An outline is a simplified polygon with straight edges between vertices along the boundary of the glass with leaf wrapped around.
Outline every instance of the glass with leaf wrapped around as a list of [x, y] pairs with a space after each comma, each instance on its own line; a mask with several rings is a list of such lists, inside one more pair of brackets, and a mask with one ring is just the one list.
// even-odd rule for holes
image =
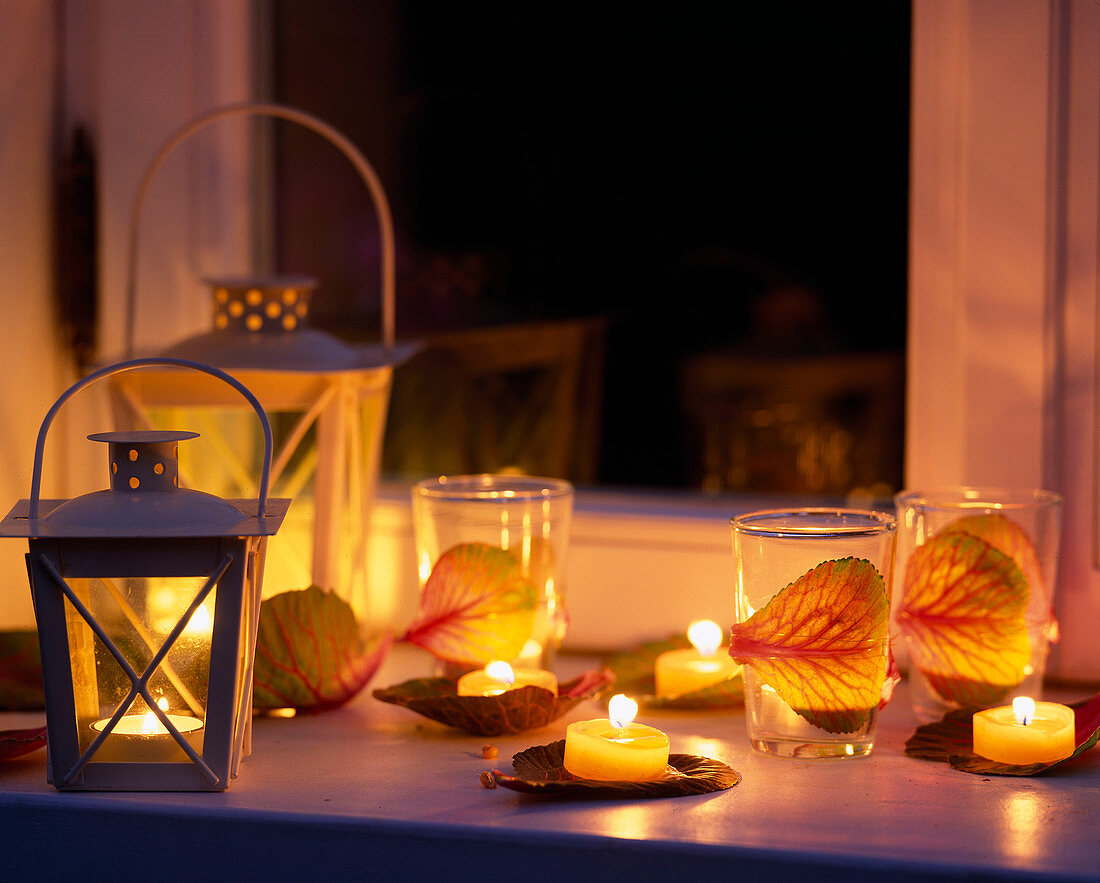
[[871, 511], [844, 509], [761, 510], [731, 519], [735, 568], [735, 624], [731, 631], [730, 656], [744, 667], [746, 721], [750, 742], [757, 751], [782, 756], [807, 758], [863, 756], [872, 751], [878, 709], [887, 701], [896, 681], [888, 639], [888, 588], [892, 579], [896, 526], [893, 516]]
[[[499, 659], [521, 668], [550, 668], [566, 629], [563, 581], [573, 502], [573, 487], [568, 481], [540, 477], [484, 474], [440, 477], [419, 482], [413, 489], [413, 516], [419, 576], [422, 588], [420, 612], [407, 637], [432, 652], [452, 675]], [[438, 627], [442, 617], [455, 621], [452, 629]]]
[[1060, 536], [1061, 496], [1045, 490], [962, 487], [929, 491], [906, 491], [896, 496], [899, 524], [897, 575], [894, 588], [894, 610], [898, 632], [904, 637], [914, 709], [921, 721], [929, 722], [956, 708], [997, 706], [1016, 696], [1040, 696], [1049, 642], [1058, 636], [1053, 604]]

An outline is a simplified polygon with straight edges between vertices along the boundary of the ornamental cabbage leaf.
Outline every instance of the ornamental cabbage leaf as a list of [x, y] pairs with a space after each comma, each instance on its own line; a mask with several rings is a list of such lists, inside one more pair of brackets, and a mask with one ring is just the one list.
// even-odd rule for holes
[[962, 706], [984, 707], [997, 703], [1022, 681], [1031, 657], [1025, 617], [1029, 596], [1029, 581], [1015, 560], [983, 539], [960, 530], [950, 530], [935, 536], [912, 552], [906, 569], [903, 593], [897, 624], [907, 640], [911, 659], [941, 698]]
[[887, 638], [888, 601], [883, 578], [869, 560], [851, 557], [823, 562], [777, 593], [745, 622], [733, 625], [729, 652], [735, 661], [747, 665], [795, 711], [813, 725], [832, 733], [850, 733], [865, 724], [871, 711], [882, 703], [890, 659]]
[[417, 615], [404, 636], [405, 641], [427, 650], [439, 659], [450, 662], [483, 665], [493, 660], [510, 660], [517, 657], [534, 629], [538, 597], [535, 582], [523, 573], [519, 559], [510, 551], [484, 543], [464, 543], [453, 547], [439, 557], [422, 591]]
[[367, 685], [385, 658], [391, 645], [391, 636], [387, 634], [371, 647], [364, 646], [356, 619], [350, 606], [336, 594], [313, 586], [305, 590], [284, 592], [262, 601], [253, 682], [253, 706], [258, 709], [293, 708], [300, 711], [320, 711], [342, 705]]

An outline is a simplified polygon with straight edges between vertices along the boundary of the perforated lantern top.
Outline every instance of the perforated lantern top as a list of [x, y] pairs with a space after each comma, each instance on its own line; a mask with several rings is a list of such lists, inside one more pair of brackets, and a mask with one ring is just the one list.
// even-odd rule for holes
[[[265, 518], [256, 518], [257, 501], [229, 501], [208, 493], [179, 487], [178, 468], [178, 442], [198, 437], [198, 433], [185, 431], [123, 431], [98, 433], [88, 436], [90, 440], [108, 443], [110, 488], [64, 501], [42, 501], [39, 517], [15, 534], [4, 531], [4, 535], [113, 537], [200, 536], [261, 536], [275, 533], [286, 501], [268, 501], [282, 503]], [[11, 529], [21, 516], [27, 522], [23, 500], [4, 522], [4, 528]]]
[[400, 357], [396, 351], [379, 346], [351, 346], [333, 335], [308, 327], [312, 292], [317, 286], [316, 280], [302, 276], [232, 278], [208, 280], [213, 296], [213, 330], [179, 342], [166, 351], [165, 356], [186, 359], [229, 369], [268, 369], [284, 371], [339, 371], [378, 367], [396, 362]]

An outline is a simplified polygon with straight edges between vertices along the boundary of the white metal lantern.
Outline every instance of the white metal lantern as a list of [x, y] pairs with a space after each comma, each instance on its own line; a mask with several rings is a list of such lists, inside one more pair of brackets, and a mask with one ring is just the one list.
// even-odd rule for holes
[[[131, 230], [128, 331], [132, 347], [138, 222], [142, 201], [154, 174], [174, 148], [203, 126], [241, 113], [271, 116], [299, 123], [327, 138], [353, 163], [374, 199], [382, 238], [382, 343], [378, 346], [353, 346], [307, 325], [314, 280], [304, 277], [211, 279], [213, 327], [207, 332], [174, 344], [162, 354], [216, 365], [239, 379], [258, 397], [274, 429], [276, 450], [271, 471], [272, 493], [293, 499], [285, 524], [269, 546], [267, 595], [314, 586], [334, 591], [350, 605], [365, 634], [368, 620], [379, 618], [368, 596], [367, 550], [370, 508], [374, 497], [394, 365], [411, 353], [412, 348], [394, 346], [394, 248], [392, 222], [384, 191], [370, 164], [342, 134], [309, 114], [278, 105], [248, 103], [216, 109], [199, 116], [169, 138], [148, 167], [135, 204]], [[174, 372], [143, 372], [119, 377], [112, 385], [112, 401], [120, 422], [162, 429], [186, 426], [201, 430], [202, 438], [184, 449], [181, 470], [185, 478], [212, 463], [220, 463], [216, 486], [223, 495], [251, 495], [261, 445], [253, 423], [223, 388]]]
[[[261, 405], [242, 384], [217, 369], [180, 360], [154, 359], [125, 362], [96, 371], [67, 390], [47, 413], [38, 435], [30, 499], [19, 502], [0, 525], [0, 536], [28, 538], [27, 560], [41, 652], [47, 721], [48, 780], [60, 790], [225, 790], [250, 746], [252, 673], [266, 542], [278, 529], [289, 501], [266, 497], [272, 437]], [[179, 486], [176, 454], [179, 443], [197, 437], [193, 432], [153, 431], [107, 432], [88, 436], [109, 446], [110, 488], [67, 500], [41, 500], [39, 495], [43, 453], [48, 430], [59, 409], [73, 394], [100, 379], [144, 367], [165, 370], [193, 369], [227, 383], [253, 407], [267, 442], [257, 498], [233, 501]]]

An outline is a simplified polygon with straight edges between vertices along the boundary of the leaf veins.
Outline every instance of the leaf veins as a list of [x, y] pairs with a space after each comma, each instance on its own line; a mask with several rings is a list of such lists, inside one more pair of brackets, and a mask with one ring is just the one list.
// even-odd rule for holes
[[737, 662], [750, 665], [763, 682], [773, 688], [790, 707], [814, 725], [833, 733], [851, 732], [864, 724], [871, 710], [879, 705], [886, 675], [888, 602], [883, 578], [868, 560], [851, 557], [822, 563], [776, 594], [767, 605], [731, 630], [730, 654]]

